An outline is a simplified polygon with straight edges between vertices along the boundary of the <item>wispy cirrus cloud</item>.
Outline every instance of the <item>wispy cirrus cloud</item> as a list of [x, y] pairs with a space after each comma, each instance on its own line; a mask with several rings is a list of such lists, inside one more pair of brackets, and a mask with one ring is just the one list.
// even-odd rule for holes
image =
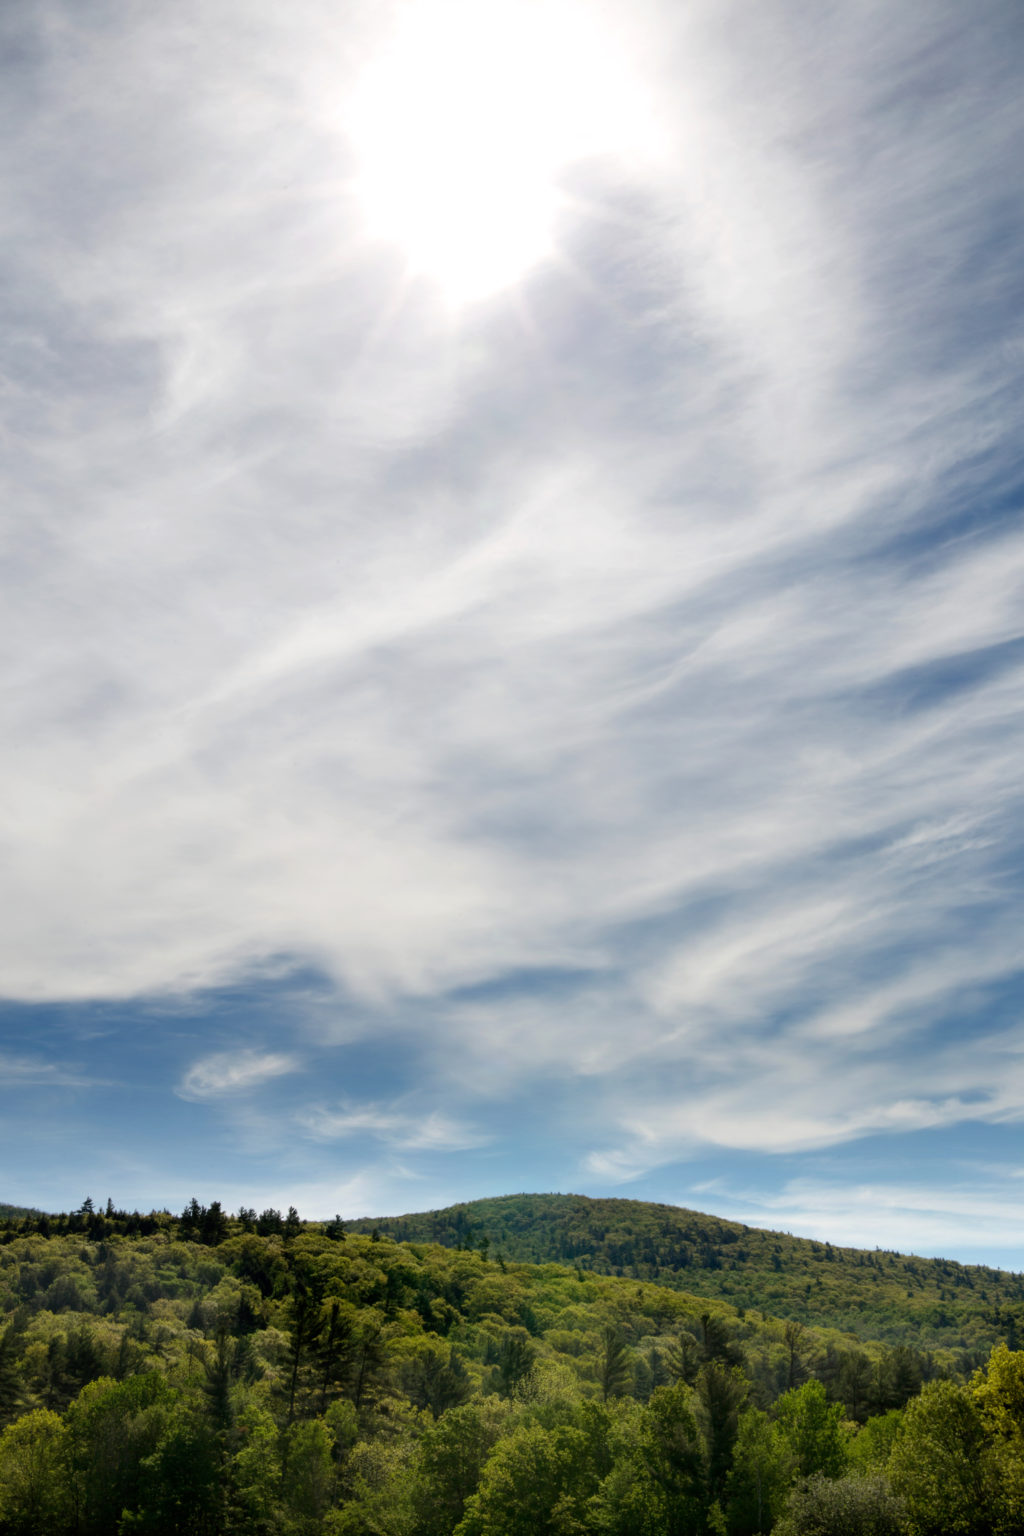
[[417, 1114], [366, 1103], [357, 1108], [339, 1109], [313, 1108], [298, 1115], [298, 1124], [313, 1140], [334, 1141], [367, 1136], [406, 1151], [459, 1152], [486, 1145], [493, 1137], [475, 1127], [458, 1121], [439, 1111]]
[[176, 1092], [184, 1098], [203, 1100], [236, 1095], [260, 1088], [273, 1080], [300, 1070], [301, 1061], [291, 1054], [243, 1049], [211, 1054], [194, 1063], [184, 1075]]
[[[633, 164], [598, 159], [564, 170], [558, 255], [510, 292], [456, 313], [362, 226], [341, 102], [388, 30], [389, 8], [298, 0], [285, 23], [270, 6], [185, 2], [172, 13], [30, 5], [11, 18], [0, 154], [7, 316], [4, 603], [10, 619], [0, 714], [1, 960], [7, 997], [73, 1011], [89, 1000], [227, 994], [273, 957], [319, 973], [330, 996], [314, 1020], [292, 1009], [232, 1052], [189, 1039], [163, 1074], [185, 1098], [295, 1123], [279, 1081], [311, 1061], [325, 1081], [303, 1139], [408, 1153], [470, 1149], [497, 1105], [552, 1101], [549, 1183], [636, 1177], [709, 1149], [783, 1156], [909, 1129], [1011, 1124], [1024, 1105], [1011, 1045], [1019, 995], [1024, 643], [1018, 391], [1024, 351], [1019, 208], [1007, 195], [1023, 157], [1018, 33], [998, 9], [984, 26], [950, 3], [880, 21], [866, 3], [807, 22], [795, 5], [611, 6], [625, 64], [637, 73], [664, 152]], [[493, 1132], [511, 1186], [527, 1154], [510, 1112]], [[405, 1098], [408, 1059], [427, 1082], [424, 1116]], [[352, 1087], [351, 1042], [381, 1042]]]
[[98, 1088], [111, 1086], [109, 1080], [98, 1078], [87, 1072], [78, 1063], [57, 1061], [38, 1055], [24, 1055], [0, 1051], [0, 1088], [19, 1089], [36, 1086], [47, 1087]]
[[976, 1171], [960, 1170], [960, 1180], [949, 1186], [880, 1180], [870, 1183], [837, 1184], [814, 1178], [790, 1179], [782, 1189], [771, 1195], [728, 1188], [714, 1183], [694, 1192], [726, 1204], [730, 1215], [749, 1224], [803, 1234], [852, 1246], [879, 1247], [942, 1256], [959, 1249], [978, 1262], [986, 1262], [978, 1256], [987, 1252], [997, 1264], [1002, 1251], [1015, 1252], [1013, 1228], [1019, 1217], [1019, 1193], [1008, 1180], [979, 1179]]

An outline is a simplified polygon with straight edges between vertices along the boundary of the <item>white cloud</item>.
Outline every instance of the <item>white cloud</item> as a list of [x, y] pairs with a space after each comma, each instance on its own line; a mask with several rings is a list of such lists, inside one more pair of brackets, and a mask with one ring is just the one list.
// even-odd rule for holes
[[20, 1089], [29, 1086], [89, 1087], [111, 1086], [109, 1082], [86, 1073], [78, 1063], [57, 1061], [37, 1055], [27, 1055], [4, 1051], [0, 1053], [0, 1086]]
[[976, 1177], [952, 1187], [883, 1181], [837, 1185], [809, 1178], [789, 1181], [777, 1194], [758, 1195], [717, 1184], [711, 1192], [719, 1208], [734, 1220], [848, 1246], [889, 1248], [898, 1251], [942, 1256], [959, 1249], [1020, 1251], [1016, 1230], [1019, 1223], [1019, 1192], [1004, 1182], [979, 1182]]
[[331, 1110], [320, 1107], [308, 1110], [298, 1117], [298, 1124], [315, 1140], [332, 1141], [367, 1135], [403, 1150], [450, 1152], [467, 1150], [487, 1144], [492, 1137], [437, 1110], [423, 1116], [367, 1103], [359, 1108]]
[[288, 1054], [243, 1049], [211, 1054], [194, 1063], [185, 1074], [177, 1091], [181, 1097], [200, 1100], [240, 1094], [259, 1087], [276, 1078], [299, 1071], [302, 1064], [296, 1057]]
[[839, 1054], [830, 1037], [822, 1047], [797, 1031], [770, 1039], [756, 1036], [707, 1040], [697, 1054], [661, 1060], [661, 1069], [638, 1086], [620, 1087], [606, 1108], [620, 1135], [589, 1153], [587, 1169], [623, 1183], [709, 1147], [753, 1152], [800, 1153], [830, 1148], [868, 1136], [961, 1127], [969, 1123], [996, 1125], [1024, 1121], [1024, 1074], [1020, 1030], [937, 1044], [919, 1027], [903, 1050], [900, 1043]]
[[[944, 5], [878, 29], [873, 7], [850, 7], [809, 30], [797, 10], [648, 4], [627, 38], [672, 151], [641, 174], [581, 170], [559, 261], [539, 268], [524, 289], [456, 317], [359, 228], [340, 103], [388, 18], [375, 6], [185, 4], [170, 12], [56, 5], [25, 22], [44, 87], [13, 107], [0, 148], [14, 347], [5, 390], [11, 444], [0, 492], [10, 509], [0, 776], [0, 960], [9, 997], [41, 1001], [170, 995], [237, 979], [272, 955], [321, 969], [362, 1011], [349, 1032], [385, 1036], [413, 1013], [439, 1080], [485, 1101], [531, 1083], [584, 1085], [592, 1118], [574, 1128], [601, 1178], [625, 1177], [702, 1144], [775, 1150], [821, 1147], [883, 1129], [1014, 1118], [1022, 1093], [996, 1042], [958, 1055], [943, 1043], [957, 1009], [966, 1035], [1021, 966], [1011, 869], [1020, 858], [1024, 538], [983, 524], [1006, 490], [1023, 322], [993, 234], [1020, 133], [1016, 83], [998, 46]], [[306, 1125], [314, 1139], [365, 1134], [409, 1151], [480, 1144], [441, 1094], [426, 1120], [391, 1106], [390, 1085]], [[236, 1096], [300, 1065], [286, 1049], [199, 1060], [179, 1090], [196, 1099]], [[588, 974], [558, 990], [500, 984], [544, 971]], [[928, 57], [950, 63], [938, 116], [924, 71]]]

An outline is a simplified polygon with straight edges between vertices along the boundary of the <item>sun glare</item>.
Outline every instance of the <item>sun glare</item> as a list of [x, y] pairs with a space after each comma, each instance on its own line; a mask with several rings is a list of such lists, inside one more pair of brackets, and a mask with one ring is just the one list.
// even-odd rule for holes
[[412, 271], [430, 277], [456, 305], [484, 297], [515, 282], [552, 252], [559, 200], [558, 176], [572, 163], [591, 156], [631, 149], [642, 129], [641, 103], [610, 37], [602, 35], [592, 18], [570, 6], [527, 0], [420, 0], [405, 10], [388, 46], [366, 66], [351, 103], [347, 124], [357, 159], [357, 188], [369, 234], [400, 246]]

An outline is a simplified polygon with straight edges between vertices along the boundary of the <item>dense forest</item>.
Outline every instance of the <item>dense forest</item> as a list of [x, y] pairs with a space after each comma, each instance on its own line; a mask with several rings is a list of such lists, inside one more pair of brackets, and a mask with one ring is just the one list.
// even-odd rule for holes
[[626, 1275], [600, 1275], [576, 1265], [517, 1263], [482, 1232], [475, 1243], [397, 1242], [381, 1231], [356, 1232], [342, 1221], [305, 1223], [295, 1210], [227, 1213], [194, 1201], [179, 1215], [94, 1209], [89, 1200], [72, 1215], [13, 1214], [0, 1224], [0, 1528], [8, 1536], [230, 1536], [684, 1536], [926, 1536], [1024, 1533], [1024, 1354], [1003, 1337], [989, 1350], [873, 1340]]
[[722, 1299], [737, 1307], [758, 1307], [778, 1316], [835, 1327], [867, 1339], [911, 1342], [924, 1347], [987, 1350], [1000, 1339], [1024, 1345], [1024, 1277], [1004, 1271], [878, 1250], [859, 1250], [767, 1231], [672, 1206], [625, 1199], [591, 1199], [580, 1195], [518, 1195], [473, 1201], [438, 1211], [352, 1222], [353, 1230], [376, 1231], [400, 1241], [435, 1242], [448, 1247], [482, 1247], [525, 1262], [572, 1264], [593, 1272], [681, 1288], [688, 1293]]

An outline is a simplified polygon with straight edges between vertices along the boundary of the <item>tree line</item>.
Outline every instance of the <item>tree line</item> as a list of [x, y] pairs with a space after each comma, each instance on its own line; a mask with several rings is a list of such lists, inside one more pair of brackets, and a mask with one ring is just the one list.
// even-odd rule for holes
[[193, 1201], [179, 1217], [157, 1212], [147, 1232], [110, 1204], [51, 1218], [49, 1235], [15, 1217], [0, 1243], [0, 1528], [4, 1536], [231, 1536], [589, 1536], [828, 1536], [937, 1536], [948, 1531], [1006, 1536], [1024, 1529], [1024, 1355], [1003, 1342], [977, 1367], [961, 1354], [863, 1340], [672, 1289], [550, 1264], [534, 1267], [474, 1248], [400, 1243], [342, 1222], [306, 1225], [293, 1211], [233, 1214]]
[[976, 1350], [979, 1362], [1010, 1328], [1024, 1343], [1024, 1276], [944, 1259], [924, 1259], [887, 1250], [861, 1250], [759, 1229], [694, 1211], [638, 1200], [551, 1194], [519, 1194], [472, 1201], [439, 1210], [351, 1223], [353, 1231], [377, 1230], [401, 1241], [434, 1242], [453, 1247], [474, 1247], [483, 1242], [522, 1262], [576, 1264], [587, 1271], [675, 1287], [684, 1291], [856, 1333], [861, 1337]]

